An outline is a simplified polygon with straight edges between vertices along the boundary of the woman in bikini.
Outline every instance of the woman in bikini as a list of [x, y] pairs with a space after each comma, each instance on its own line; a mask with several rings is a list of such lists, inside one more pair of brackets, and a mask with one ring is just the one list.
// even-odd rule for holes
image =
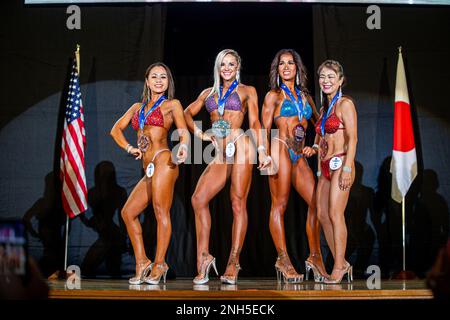
[[287, 283], [297, 283], [303, 281], [303, 275], [298, 274], [291, 263], [286, 247], [284, 216], [290, 193], [291, 183], [308, 205], [308, 209], [306, 229], [310, 251], [309, 256], [305, 262], [307, 280], [311, 269], [313, 272], [314, 280], [319, 283], [327, 274], [323, 262], [320, 247], [320, 227], [316, 212], [315, 189], [315, 181], [313, 173], [303, 155], [302, 151], [304, 145], [308, 120], [317, 121], [317, 114], [314, 103], [306, 88], [306, 70], [298, 53], [291, 49], [283, 49], [278, 52], [272, 62], [270, 74], [270, 83], [271, 89], [267, 94], [264, 101], [262, 113], [262, 122], [265, 129], [269, 131], [274, 121], [278, 129], [278, 137], [272, 137], [270, 152], [273, 162], [272, 173], [268, 176], [272, 202], [269, 225], [270, 230], [278, 255], [275, 266], [278, 280]]
[[350, 97], [342, 95], [341, 88], [345, 80], [343, 69], [339, 62], [332, 60], [327, 60], [319, 66], [318, 71], [322, 105], [320, 118], [316, 124], [316, 136], [313, 148], [307, 148], [304, 153], [309, 156], [319, 153], [320, 162], [317, 174], [319, 178], [317, 189], [317, 209], [319, 220], [323, 228], [328, 245], [334, 258], [334, 264], [332, 274], [323, 281], [327, 283], [340, 283], [344, 275], [347, 275], [348, 281], [352, 281], [352, 267], [345, 259], [345, 255], [347, 240], [347, 231], [344, 214], [349, 196], [349, 192], [355, 176], [354, 163], [357, 141], [357, 115], [354, 102]]
[[[247, 228], [247, 212], [246, 203], [251, 181], [252, 169], [256, 151], [250, 142], [250, 137], [244, 134], [241, 128], [245, 115], [248, 111], [249, 125], [257, 134], [260, 169], [264, 169], [269, 165], [270, 161], [265, 152], [265, 148], [262, 143], [261, 127], [258, 116], [257, 94], [254, 87], [245, 85], [239, 82], [241, 60], [237, 52], [229, 48], [220, 52], [216, 57], [214, 71], [214, 86], [203, 91], [196, 100], [187, 107], [184, 112], [188, 127], [197, 137], [204, 141], [211, 141], [216, 149], [216, 155], [200, 177], [191, 200], [195, 214], [195, 218], [197, 241], [197, 268], [198, 274], [192, 281], [196, 284], [203, 284], [209, 282], [209, 273], [211, 266], [217, 271], [214, 258], [209, 252], [209, 241], [211, 225], [211, 217], [209, 209], [209, 202], [225, 185], [227, 180], [231, 175], [231, 184], [230, 195], [233, 213], [232, 244], [225, 273], [220, 278], [223, 283], [236, 284], [240, 268], [239, 257], [243, 244]], [[212, 129], [204, 132], [194, 124], [193, 117], [199, 113], [204, 105], [210, 114]]]
[[[162, 277], [165, 283], [168, 266], [165, 262], [165, 257], [171, 236], [170, 210], [172, 203], [175, 182], [178, 176], [178, 166], [172, 162], [172, 156], [167, 144], [167, 136], [169, 128], [175, 123], [181, 138], [175, 162], [182, 163], [186, 160], [189, 135], [186, 126], [182, 107], [179, 101], [173, 98], [174, 94], [174, 83], [170, 70], [165, 64], [157, 62], [146, 69], [142, 103], [136, 103], [116, 122], [111, 130], [111, 134], [116, 143], [128, 153], [134, 156], [136, 160], [141, 159], [146, 174], [137, 184], [131, 193], [121, 212], [134, 250], [136, 262], [136, 275], [128, 280], [130, 284], [140, 284], [144, 282], [157, 285]], [[157, 248], [154, 263], [146, 256], [142, 234], [142, 229], [138, 217], [151, 201], [157, 221]], [[136, 147], [127, 142], [123, 132], [130, 123], [137, 133], [138, 139]]]

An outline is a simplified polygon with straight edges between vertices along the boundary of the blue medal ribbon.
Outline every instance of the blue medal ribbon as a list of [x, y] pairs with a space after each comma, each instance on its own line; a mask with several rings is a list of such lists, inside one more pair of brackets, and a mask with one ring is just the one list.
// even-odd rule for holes
[[301, 92], [296, 86], [295, 89], [297, 96], [298, 99], [296, 99], [288, 87], [283, 83], [280, 86], [285, 92], [289, 97], [296, 107], [298, 114], [299, 121], [302, 121], [303, 115], [303, 102], [301, 96]]
[[218, 99], [218, 112], [220, 116], [223, 116], [224, 112], [225, 104], [225, 102], [234, 89], [238, 86], [238, 81], [236, 80], [234, 80], [230, 87], [228, 89], [224, 96], [222, 96], [222, 91], [223, 87], [221, 85]]
[[139, 126], [141, 130], [143, 130], [147, 117], [159, 106], [160, 106], [163, 101], [167, 99], [163, 94], [153, 105], [148, 111], [145, 115], [145, 106], [148, 104], [149, 100], [148, 100], [144, 103], [142, 105], [139, 115]]
[[329, 106], [329, 107], [325, 117], [324, 113], [322, 116], [321, 127], [321, 133], [323, 137], [325, 133], [325, 123], [329, 116], [334, 105], [337, 101], [342, 95], [341, 91], [339, 91], [333, 98]]

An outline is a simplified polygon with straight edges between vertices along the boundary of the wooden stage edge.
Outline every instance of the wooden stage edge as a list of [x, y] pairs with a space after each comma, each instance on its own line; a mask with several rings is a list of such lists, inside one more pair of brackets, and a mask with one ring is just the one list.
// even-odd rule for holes
[[191, 279], [185, 279], [169, 280], [167, 284], [151, 285], [128, 285], [127, 280], [89, 280], [81, 279], [80, 289], [69, 289], [72, 285], [67, 285], [65, 280], [48, 281], [50, 289], [49, 298], [69, 300], [75, 299], [92, 300], [224, 300], [403, 300], [418, 299], [425, 300], [433, 298], [432, 292], [426, 288], [424, 281], [420, 280], [382, 280], [380, 289], [369, 289], [365, 280], [357, 280], [352, 283], [345, 283], [334, 285], [317, 284], [313, 282], [305, 282], [301, 284], [277, 284], [276, 280], [240, 280], [237, 285], [222, 285], [218, 280], [210, 281], [209, 285], [193, 286]]

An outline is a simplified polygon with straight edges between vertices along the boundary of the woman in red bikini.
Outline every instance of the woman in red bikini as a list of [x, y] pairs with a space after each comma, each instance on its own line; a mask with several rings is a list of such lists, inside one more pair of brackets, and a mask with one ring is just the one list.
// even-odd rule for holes
[[342, 95], [341, 88], [345, 79], [343, 69], [339, 62], [332, 60], [327, 60], [318, 67], [319, 82], [322, 102], [321, 115], [316, 125], [316, 137], [314, 147], [304, 149], [305, 156], [310, 156], [319, 152], [320, 162], [317, 174], [319, 178], [316, 195], [317, 199], [317, 211], [318, 217], [324, 231], [327, 242], [334, 258], [334, 266], [331, 274], [323, 283], [339, 283], [346, 274], [348, 281], [352, 281], [352, 267], [345, 259], [345, 255], [347, 240], [347, 231], [344, 214], [349, 196], [349, 192], [355, 176], [354, 163], [357, 141], [357, 116], [354, 102], [350, 97]]
[[[236, 51], [229, 49], [225, 49], [216, 56], [214, 71], [214, 86], [203, 91], [196, 100], [187, 107], [184, 112], [187, 124], [190, 130], [203, 141], [211, 141], [216, 149], [216, 155], [200, 177], [191, 200], [195, 214], [195, 220], [197, 240], [197, 268], [198, 274], [193, 281], [197, 285], [204, 284], [209, 281], [209, 271], [212, 266], [217, 273], [214, 257], [209, 253], [209, 240], [211, 225], [211, 215], [209, 209], [209, 203], [225, 185], [227, 180], [231, 175], [231, 184], [230, 195], [233, 213], [232, 244], [225, 273], [220, 278], [222, 283], [231, 284], [236, 284], [240, 268], [239, 257], [247, 229], [247, 212], [246, 203], [251, 181], [253, 162], [255, 151], [250, 141], [250, 137], [244, 134], [241, 127], [247, 112], [250, 128], [257, 132], [257, 140], [261, 145], [257, 148], [259, 153], [260, 169], [266, 168], [270, 163], [270, 159], [265, 152], [266, 148], [262, 145], [262, 136], [258, 113], [257, 93], [254, 87], [240, 83], [239, 78], [241, 59]], [[193, 117], [200, 112], [204, 105], [209, 113], [212, 125], [211, 134], [203, 131], [195, 125]]]
[[[148, 67], [145, 74], [145, 80], [143, 92], [143, 102], [133, 104], [129, 110], [116, 122], [111, 130], [111, 135], [117, 144], [128, 153], [134, 156], [136, 160], [141, 159], [146, 174], [137, 184], [131, 193], [121, 212], [134, 250], [136, 261], [136, 276], [129, 279], [129, 284], [140, 284], [144, 282], [157, 285], [162, 277], [165, 283], [168, 266], [165, 262], [165, 257], [171, 236], [170, 210], [172, 203], [175, 182], [178, 176], [178, 166], [172, 162], [171, 152], [167, 143], [167, 136], [169, 128], [175, 123], [181, 138], [175, 161], [181, 163], [186, 160], [189, 136], [183, 114], [183, 109], [179, 101], [173, 98], [174, 94], [174, 83], [170, 70], [165, 64], [158, 62]], [[142, 234], [142, 229], [138, 217], [151, 201], [152, 202], [157, 222], [157, 247], [154, 263], [146, 256]], [[138, 139], [136, 147], [127, 142], [123, 132], [130, 123], [137, 132]]]

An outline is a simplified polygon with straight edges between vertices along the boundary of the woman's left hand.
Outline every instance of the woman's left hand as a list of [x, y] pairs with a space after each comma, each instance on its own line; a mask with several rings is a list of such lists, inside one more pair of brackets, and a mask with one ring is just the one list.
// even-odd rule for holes
[[179, 148], [178, 147], [177, 156], [177, 160], [178, 164], [183, 163], [186, 161], [187, 156], [188, 152], [187, 147], [185, 144], [181, 144]]
[[269, 168], [272, 162], [272, 158], [265, 153], [265, 151], [261, 151], [258, 156], [259, 164], [258, 169], [260, 170], [264, 170]]
[[351, 172], [347, 172], [341, 171], [339, 178], [339, 188], [344, 191], [348, 191], [350, 188], [352, 184], [352, 179]]
[[138, 148], [134, 148], [134, 147], [130, 149], [129, 153], [134, 156], [135, 156], [135, 160], [139, 160], [142, 159], [143, 155], [142, 151]]
[[302, 149], [302, 153], [308, 158], [311, 157], [316, 154], [317, 154], [317, 150], [312, 148], [313, 147], [305, 147]]

